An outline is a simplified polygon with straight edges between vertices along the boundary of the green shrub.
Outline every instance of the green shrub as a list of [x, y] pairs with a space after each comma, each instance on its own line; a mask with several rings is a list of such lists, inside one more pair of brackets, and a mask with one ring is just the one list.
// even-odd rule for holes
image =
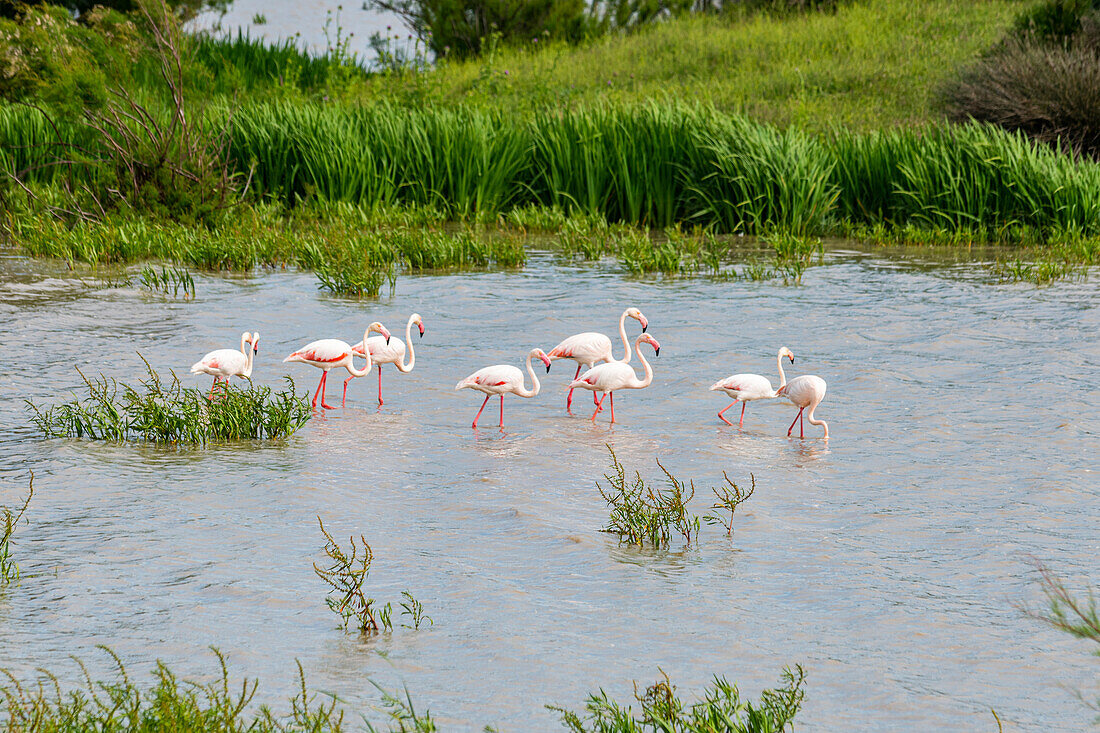
[[1073, 37], [1082, 29], [1082, 20], [1100, 9], [1100, 0], [1046, 0], [1025, 10], [1015, 21], [1014, 28], [1016, 36], [1037, 40], [1044, 43], [1057, 43], [1065, 45], [1072, 42]]

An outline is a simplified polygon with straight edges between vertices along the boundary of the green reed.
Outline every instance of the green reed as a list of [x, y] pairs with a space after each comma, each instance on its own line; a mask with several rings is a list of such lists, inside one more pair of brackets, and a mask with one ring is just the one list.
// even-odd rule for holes
[[614, 700], [603, 690], [590, 694], [581, 713], [554, 706], [547, 707], [560, 715], [562, 724], [573, 733], [725, 733], [780, 733], [788, 729], [801, 707], [804, 697], [805, 672], [801, 666], [784, 669], [779, 688], [762, 691], [759, 701], [743, 700], [738, 688], [725, 678], [716, 676], [696, 701], [686, 701], [679, 696], [668, 675], [662, 672], [662, 678], [641, 691], [635, 683], [634, 701], [641, 708], [636, 714], [631, 703], [625, 705]]
[[[363, 590], [363, 586], [369, 575], [371, 564], [374, 558], [372, 548], [361, 534], [358, 543], [353, 535], [349, 539], [350, 555], [325, 529], [322, 520], [318, 517], [320, 530], [326, 541], [324, 551], [329, 563], [324, 567], [314, 563], [313, 567], [316, 575], [324, 581], [329, 588], [325, 604], [342, 619], [342, 625], [346, 629], [351, 623], [360, 634], [375, 634], [393, 631], [393, 607], [391, 603], [380, 605]], [[402, 624], [404, 628], [418, 629], [425, 621], [434, 625], [433, 620], [424, 613], [423, 605], [406, 589], [402, 594], [404, 600], [400, 602], [401, 616], [409, 616], [412, 625]]]
[[119, 442], [140, 440], [158, 443], [203, 445], [212, 442], [283, 438], [295, 432], [311, 418], [312, 412], [305, 397], [295, 394], [294, 381], [287, 377], [287, 388], [279, 391], [249, 383], [248, 388], [226, 387], [212, 401], [205, 390], [183, 387], [174, 371], [166, 382], [145, 361], [147, 375], [136, 388], [102, 376], [91, 380], [78, 370], [87, 390], [86, 396], [41, 409], [27, 400], [34, 424], [48, 437], [84, 438]]
[[19, 580], [21, 573], [20, 569], [13, 556], [14, 533], [24, 516], [34, 495], [34, 475], [31, 471], [27, 497], [21, 504], [14, 507], [0, 506], [0, 587], [13, 583]]
[[689, 545], [694, 535], [698, 536], [699, 518], [688, 511], [687, 504], [695, 495], [694, 483], [686, 484], [676, 479], [658, 460], [657, 464], [665, 475], [669, 487], [663, 490], [646, 483], [637, 471], [633, 480], [628, 480], [624, 466], [620, 463], [613, 449], [607, 445], [612, 461], [612, 472], [604, 476], [607, 486], [597, 483], [597, 488], [610, 509], [608, 522], [602, 531], [618, 535], [622, 542], [639, 546], [648, 543], [655, 547], [668, 546], [674, 532], [679, 533]]
[[[711, 488], [715, 498], [715, 503], [710, 507], [711, 511], [703, 517], [704, 522], [713, 525], [719, 525], [727, 530], [727, 536], [732, 536], [734, 519], [737, 508], [752, 496], [756, 489], [755, 476], [751, 473], [751, 486], [746, 490], [740, 487], [723, 472], [725, 486]], [[728, 518], [725, 516], [728, 511]]]
[[177, 297], [182, 289], [184, 299], [194, 299], [196, 291], [193, 276], [185, 269], [177, 267], [162, 267], [158, 272], [154, 267], [146, 266], [141, 270], [139, 280], [141, 286], [154, 292], [159, 292]]

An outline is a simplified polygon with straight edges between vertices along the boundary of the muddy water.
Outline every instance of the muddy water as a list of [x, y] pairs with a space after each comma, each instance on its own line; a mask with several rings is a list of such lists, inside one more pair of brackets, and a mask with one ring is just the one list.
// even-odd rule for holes
[[[158, 657], [192, 676], [214, 671], [207, 645], [223, 649], [235, 671], [262, 677], [261, 698], [275, 703], [293, 690], [295, 657], [301, 660], [312, 687], [337, 693], [353, 707], [367, 708], [379, 699], [370, 679], [391, 690], [403, 684], [451, 730], [554, 730], [546, 702], [576, 706], [596, 687], [627, 698], [631, 680], [651, 681], [662, 668], [686, 691], [721, 673], [755, 696], [788, 664], [803, 663], [810, 677], [799, 730], [994, 730], [993, 707], [1012, 730], [1078, 730], [1092, 717], [1065, 687], [1088, 687], [1096, 671], [1085, 646], [1030, 621], [1013, 605], [1036, 600], [1032, 555], [1071, 577], [1100, 579], [1097, 564], [1100, 327], [1095, 280], [1044, 287], [989, 285], [972, 265], [927, 263], [849, 251], [808, 272], [804, 286], [691, 281], [648, 283], [624, 278], [613, 266], [574, 268], [537, 255], [522, 272], [400, 278], [394, 297], [363, 303], [323, 296], [309, 273], [199, 278], [196, 302], [173, 301], [131, 289], [88, 289], [52, 266], [15, 258], [0, 259], [0, 385], [0, 500], [11, 503], [34, 468], [38, 491], [18, 551], [29, 579], [0, 595], [0, 659], [20, 674], [42, 665], [75, 680], [70, 652], [95, 659], [94, 644], [108, 643], [140, 672]], [[270, 384], [291, 373], [303, 389], [316, 385], [315, 369], [279, 363], [284, 355], [315, 337], [357, 338], [374, 318], [400, 332], [413, 309], [426, 319], [413, 374], [384, 373], [385, 406], [377, 409], [373, 378], [353, 381], [347, 409], [326, 412], [286, 442], [185, 451], [37, 438], [20, 399], [54, 402], [78, 384], [74, 368], [133, 380], [140, 350], [156, 367], [182, 372], [208, 349], [232, 346], [244, 328], [262, 332], [257, 377]], [[616, 426], [563, 414], [569, 363], [556, 363], [538, 399], [505, 401], [506, 428], [469, 428], [481, 396], [452, 390], [459, 378], [488, 363], [519, 363], [527, 350], [584, 329], [612, 331], [626, 305], [641, 307], [662, 347], [652, 388], [618, 395]], [[608, 515], [593, 483], [607, 467], [609, 443], [628, 467], [654, 479], [656, 458], [702, 487], [695, 511], [724, 470], [740, 482], [755, 474], [759, 488], [738, 516], [733, 540], [707, 527], [698, 546], [659, 552], [624, 548], [599, 530]], [[377, 599], [396, 601], [406, 588], [423, 601], [436, 625], [362, 641], [336, 628], [310, 563], [320, 559], [319, 514], [336, 536], [364, 533], [376, 552], [369, 587]], [[728, 403], [706, 387], [736, 370], [774, 375], [776, 349], [783, 344], [797, 353], [793, 374], [816, 373], [830, 384], [819, 414], [830, 422], [832, 440], [786, 438], [794, 409], [778, 402], [749, 406], [743, 430], [719, 424], [714, 413]]]

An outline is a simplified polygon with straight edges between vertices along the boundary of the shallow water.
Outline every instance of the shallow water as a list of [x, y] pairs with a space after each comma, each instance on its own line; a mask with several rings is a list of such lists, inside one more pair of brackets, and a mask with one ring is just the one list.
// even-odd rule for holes
[[[1099, 325], [1095, 279], [1046, 287], [989, 285], [977, 267], [848, 251], [807, 272], [803, 288], [771, 283], [645, 282], [623, 278], [613, 266], [571, 267], [537, 254], [522, 272], [400, 277], [394, 297], [356, 303], [323, 295], [308, 272], [197, 278], [197, 301], [173, 301], [132, 289], [87, 289], [53, 264], [0, 258], [0, 339], [8, 356], [0, 365], [0, 501], [11, 504], [34, 469], [38, 490], [17, 549], [29, 578], [0, 595], [0, 658], [20, 675], [42, 666], [76, 679], [70, 652], [102, 663], [92, 646], [108, 643], [139, 673], [158, 657], [193, 677], [214, 672], [208, 644], [227, 653], [232, 671], [261, 677], [260, 699], [278, 704], [293, 691], [295, 657], [301, 660], [312, 688], [334, 692], [356, 709], [378, 703], [372, 680], [391, 690], [402, 684], [450, 730], [555, 730], [545, 703], [579, 707], [586, 693], [601, 686], [620, 698], [665, 670], [685, 693], [721, 673], [755, 696], [793, 662], [808, 669], [808, 691], [798, 730], [994, 730], [993, 707], [1011, 730], [1080, 730], [1093, 716], [1066, 688], [1089, 688], [1096, 669], [1088, 647], [1029, 620], [1014, 604], [1038, 600], [1031, 555], [1067, 576], [1097, 578]], [[158, 368], [180, 373], [209, 349], [234, 346], [242, 329], [261, 331], [257, 380], [273, 384], [285, 373], [312, 389], [319, 374], [308, 366], [279, 363], [284, 355], [315, 337], [358, 339], [369, 320], [380, 319], [396, 333], [415, 309], [428, 326], [412, 374], [384, 371], [384, 408], [376, 409], [374, 377], [353, 381], [347, 409], [327, 411], [286, 442], [187, 451], [37, 438], [20, 399], [53, 403], [79, 384], [75, 370], [135, 380], [141, 352]], [[563, 414], [570, 362], [557, 362], [537, 399], [507, 398], [503, 433], [490, 406], [479, 431], [469, 429], [481, 395], [452, 388], [461, 377], [488, 363], [519, 363], [527, 350], [586, 329], [611, 333], [625, 305], [641, 307], [662, 347], [652, 388], [618, 395], [615, 426]], [[624, 548], [599, 530], [608, 516], [594, 482], [608, 467], [607, 442], [628, 467], [656, 479], [655, 457], [701, 487], [693, 508], [702, 515], [723, 470], [740, 483], [754, 473], [759, 488], [737, 516], [734, 538], [707, 526], [697, 547], [660, 552]], [[321, 560], [317, 514], [337, 537], [364, 533], [376, 552], [369, 587], [377, 599], [395, 601], [406, 587], [421, 599], [436, 625], [363, 641], [336, 628], [310, 563]], [[819, 416], [829, 420], [832, 439], [785, 437], [794, 409], [780, 402], [750, 405], [743, 429], [721, 425], [714, 414], [728, 402], [706, 387], [736, 370], [772, 377], [780, 344], [798, 355], [788, 374], [816, 373], [830, 382]]]

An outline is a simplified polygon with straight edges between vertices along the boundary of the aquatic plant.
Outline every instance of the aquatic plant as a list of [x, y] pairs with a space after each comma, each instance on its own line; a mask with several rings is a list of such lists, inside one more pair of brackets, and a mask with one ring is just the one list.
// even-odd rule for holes
[[22, 520], [34, 495], [34, 475], [31, 471], [27, 497], [21, 505], [14, 508], [0, 505], [0, 587], [18, 581], [20, 574], [20, 569], [13, 557], [13, 538], [15, 531]]
[[[750, 474], [751, 480], [751, 487], [746, 491], [740, 487], [723, 472], [726, 485], [712, 488], [715, 498], [715, 503], [709, 508], [713, 511], [703, 516], [704, 522], [713, 525], [717, 524], [727, 529], [727, 535], [732, 536], [733, 523], [736, 510], [741, 504], [753, 495], [756, 487], [754, 474]], [[729, 513], [728, 520], [725, 516], [724, 511]]]
[[426, 621], [429, 625], [434, 625], [434, 620], [424, 612], [422, 603], [415, 598], [408, 590], [403, 590], [402, 595], [405, 600], [399, 603], [402, 609], [401, 616], [408, 616], [412, 625], [402, 624], [405, 628], [419, 629], [422, 624]]
[[610, 698], [605, 691], [590, 694], [581, 713], [554, 706], [547, 707], [561, 716], [561, 721], [568, 730], [579, 733], [779, 733], [787, 729], [800, 709], [804, 698], [805, 672], [800, 665], [783, 670], [780, 688], [762, 691], [759, 702], [743, 700], [736, 685], [717, 675], [695, 703], [680, 699], [668, 675], [662, 671], [662, 678], [640, 692], [636, 683], [634, 698], [641, 708], [636, 714], [630, 704], [624, 705]]
[[390, 624], [383, 625], [382, 621], [388, 621], [388, 613], [380, 621], [375, 599], [367, 597], [363, 589], [363, 585], [368, 576], [373, 556], [372, 548], [361, 534], [359, 544], [350, 536], [350, 555], [341, 548], [339, 544], [325, 529], [322, 520], [318, 517], [320, 529], [326, 540], [324, 551], [330, 562], [326, 568], [314, 563], [315, 574], [329, 586], [325, 604], [341, 618], [345, 629], [353, 621], [357, 630], [362, 634], [376, 633], [391, 628]]
[[87, 389], [87, 396], [41, 409], [27, 400], [34, 424], [48, 437], [85, 438], [120, 442], [134, 440], [162, 443], [203, 445], [210, 442], [280, 438], [288, 436], [304, 425], [312, 415], [308, 400], [296, 394], [293, 380], [286, 376], [288, 388], [278, 391], [249, 383], [248, 389], [227, 386], [214, 401], [209, 400], [204, 390], [183, 387], [174, 372], [166, 383], [145, 360], [147, 375], [136, 388], [103, 376], [90, 380], [77, 370]]
[[608, 522], [602, 531], [617, 534], [622, 542], [641, 546], [647, 542], [656, 547], [668, 546], [674, 532], [679, 533], [689, 545], [698, 532], [700, 523], [699, 517], [688, 511], [687, 504], [695, 495], [694, 483], [679, 482], [657, 459], [657, 464], [665, 475], [669, 487], [663, 490], [647, 484], [637, 471], [632, 481], [627, 480], [626, 471], [609, 444], [608, 447], [612, 461], [612, 473], [604, 475], [606, 487], [597, 482], [597, 488], [610, 509]]
[[801, 284], [802, 276], [806, 269], [812, 262], [813, 255], [817, 254], [820, 262], [823, 252], [823, 243], [816, 237], [799, 236], [788, 232], [779, 232], [762, 236], [761, 240], [773, 248], [775, 256], [773, 273], [777, 276], [782, 277], [785, 283]]
[[373, 265], [363, 259], [343, 259], [335, 262], [325, 262], [319, 266], [316, 272], [320, 288], [338, 295], [353, 296], [360, 298], [364, 296], [373, 297], [377, 296], [384, 284], [388, 283], [392, 292], [396, 279], [396, 273], [393, 265]]
[[140, 278], [140, 283], [142, 287], [155, 292], [162, 292], [176, 297], [182, 289], [185, 299], [194, 299], [196, 291], [193, 276], [185, 269], [176, 267], [168, 268], [162, 267], [159, 272], [153, 267], [147, 266], [141, 269]]

